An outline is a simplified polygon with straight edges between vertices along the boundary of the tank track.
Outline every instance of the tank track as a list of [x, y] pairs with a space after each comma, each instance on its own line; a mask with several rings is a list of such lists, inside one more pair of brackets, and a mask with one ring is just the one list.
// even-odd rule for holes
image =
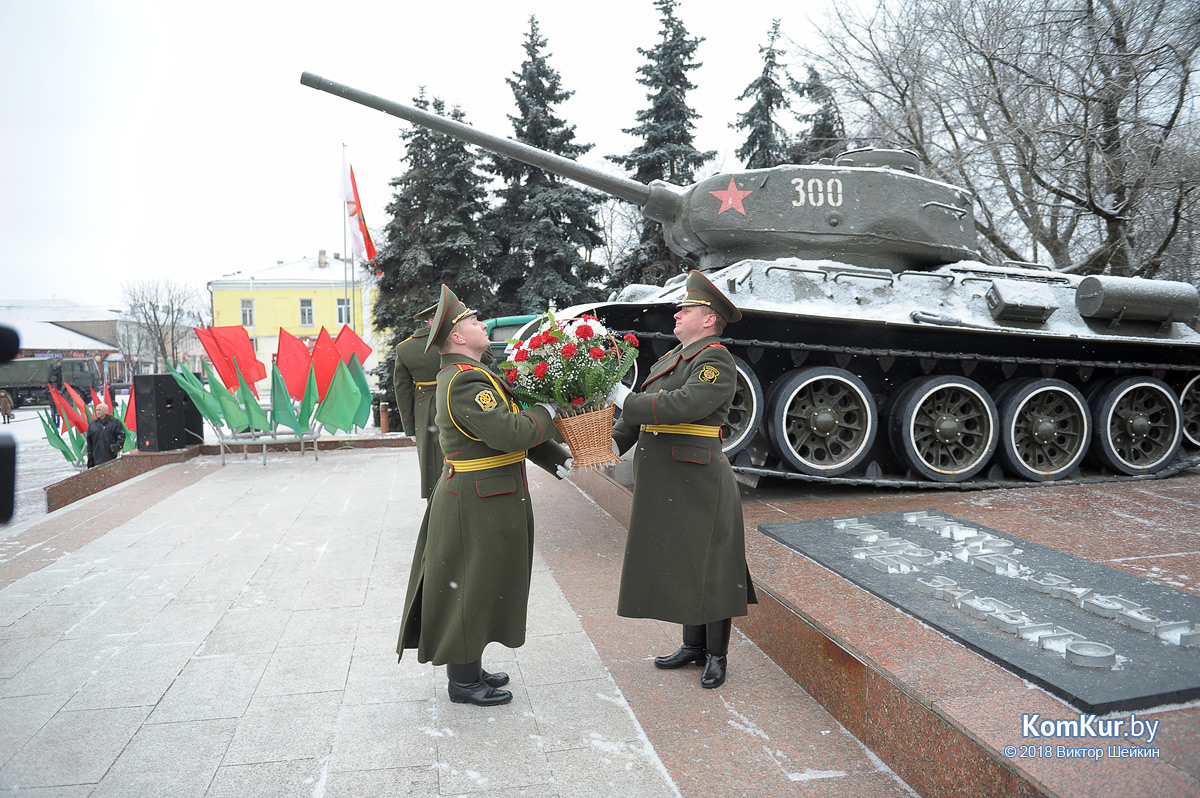
[[[747, 475], [837, 485], [929, 490], [978, 490], [1056, 485], [1077, 485], [1155, 480], [1171, 477], [1200, 464], [1200, 452], [1188, 453], [1182, 448], [1171, 463], [1152, 474], [1125, 475], [1106, 471], [1084, 473], [1048, 482], [1040, 482], [1011, 477], [998, 463], [994, 463], [978, 477], [960, 482], [938, 482], [911, 475], [885, 475], [877, 463], [870, 463], [862, 476], [815, 476], [794, 471], [736, 463], [737, 456], [731, 464], [734, 472]], [[906, 359], [921, 361], [957, 360], [1041, 367], [1064, 367], [1102, 369], [1120, 369], [1145, 373], [1188, 372], [1200, 368], [1194, 364], [1116, 361], [1064, 358], [1013, 357], [970, 353], [951, 353], [906, 349], [858, 347], [723, 337], [721, 342], [730, 349], [771, 349], [794, 350], [860, 357]], [[673, 335], [627, 329], [641, 339], [678, 343]]]

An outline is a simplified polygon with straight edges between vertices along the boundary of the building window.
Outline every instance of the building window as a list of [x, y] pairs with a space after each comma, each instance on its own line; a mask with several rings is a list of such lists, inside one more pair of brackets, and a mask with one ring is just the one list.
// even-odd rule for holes
[[244, 327], [254, 327], [254, 308], [252, 299], [242, 299], [240, 303], [241, 307], [241, 325]]
[[299, 322], [301, 326], [314, 326], [313, 300], [309, 299], [300, 299], [300, 318]]
[[350, 324], [350, 315], [349, 300], [345, 298], [340, 298], [336, 300], [337, 304], [337, 323], [340, 325]]

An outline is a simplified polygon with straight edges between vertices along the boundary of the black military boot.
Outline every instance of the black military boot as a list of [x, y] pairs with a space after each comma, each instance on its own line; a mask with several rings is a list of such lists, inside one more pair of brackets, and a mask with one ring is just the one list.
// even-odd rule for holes
[[731, 629], [731, 619], [724, 620], [707, 624], [705, 628], [706, 640], [705, 646], [706, 658], [701, 680], [702, 688], [715, 688], [720, 686], [726, 681], [727, 655]]
[[691, 663], [702, 664], [705, 660], [705, 627], [701, 625], [683, 625], [683, 646], [670, 655], [656, 657], [654, 661], [656, 666], [663, 669], [676, 669]]
[[509, 683], [510, 679], [508, 674], [503, 672], [490, 673], [481, 669], [481, 680], [492, 687], [496, 688], [501, 687]]
[[511, 692], [497, 689], [483, 680], [483, 674], [480, 659], [468, 664], [456, 664], [452, 663], [447, 665], [448, 682], [448, 693], [452, 703], [468, 703], [480, 706], [496, 706], [508, 703], [512, 700]]

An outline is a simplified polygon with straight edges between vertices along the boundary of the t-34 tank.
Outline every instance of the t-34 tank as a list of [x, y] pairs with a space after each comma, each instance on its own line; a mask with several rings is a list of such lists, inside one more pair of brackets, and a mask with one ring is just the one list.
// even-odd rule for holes
[[[917, 157], [907, 151], [863, 149], [845, 153], [827, 164], [740, 171], [713, 176], [688, 187], [633, 181], [306, 73], [300, 82], [557, 174], [640, 206], [647, 217], [662, 223], [668, 247], [693, 261], [743, 311], [744, 319], [727, 329], [723, 341], [736, 357], [740, 386], [725, 431], [725, 451], [742, 474], [888, 485], [982, 487], [1018, 480], [1089, 480], [1165, 476], [1200, 462], [1200, 335], [1190, 326], [1200, 312], [1200, 294], [1188, 283], [1116, 277], [1066, 275], [1029, 264], [988, 265], [979, 261], [970, 192], [920, 175]], [[613, 330], [634, 332], [643, 342], [640, 373], [674, 344], [671, 318], [684, 291], [684, 274], [661, 286], [631, 285], [605, 302], [567, 309], [561, 313], [593, 312]]]

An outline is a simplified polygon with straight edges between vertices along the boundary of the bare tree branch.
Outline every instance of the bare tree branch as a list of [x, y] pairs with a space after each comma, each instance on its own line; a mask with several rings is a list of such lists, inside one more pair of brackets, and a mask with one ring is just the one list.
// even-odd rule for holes
[[139, 346], [139, 351], [124, 353], [154, 359], [158, 370], [164, 370], [166, 365], [179, 362], [181, 350], [189, 339], [194, 337], [193, 327], [201, 323], [201, 299], [197, 291], [188, 285], [167, 279], [155, 278], [122, 284], [122, 297], [128, 316], [138, 333], [130, 335], [130, 342]]
[[1200, 19], [1191, 0], [887, 0], [865, 14], [838, 8], [821, 31], [824, 46], [802, 53], [817, 64], [842, 106], [848, 138], [914, 149], [933, 176], [970, 188], [978, 199], [977, 223], [987, 257], [1047, 262], [1058, 270], [1153, 276], [1163, 269], [1193, 269], [1186, 277], [1195, 281], [1196, 196], [1197, 120], [1192, 77], [1200, 65]]

